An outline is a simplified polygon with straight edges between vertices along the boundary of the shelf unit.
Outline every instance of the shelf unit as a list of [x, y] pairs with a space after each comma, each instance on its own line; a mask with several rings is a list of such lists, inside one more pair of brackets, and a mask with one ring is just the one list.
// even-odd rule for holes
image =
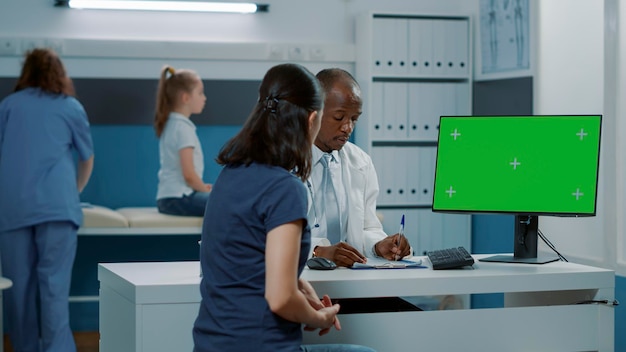
[[356, 37], [356, 77], [361, 86], [364, 103], [363, 114], [355, 128], [355, 143], [371, 155], [378, 174], [380, 189], [378, 212], [383, 215], [383, 227], [387, 233], [396, 233], [401, 217], [404, 213], [406, 234], [417, 256], [429, 250], [461, 246], [471, 251], [471, 215], [432, 213], [432, 200], [439, 117], [443, 115], [471, 115], [471, 24], [469, 16], [446, 16], [368, 12], [357, 17]]

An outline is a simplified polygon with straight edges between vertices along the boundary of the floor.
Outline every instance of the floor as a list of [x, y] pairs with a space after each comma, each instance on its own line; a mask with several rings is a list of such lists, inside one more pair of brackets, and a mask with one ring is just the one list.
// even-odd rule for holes
[[[76, 342], [77, 348], [77, 352], [99, 352], [99, 332], [74, 332], [74, 337]], [[5, 334], [4, 339], [4, 352], [13, 352], [13, 349], [11, 348], [9, 338]]]

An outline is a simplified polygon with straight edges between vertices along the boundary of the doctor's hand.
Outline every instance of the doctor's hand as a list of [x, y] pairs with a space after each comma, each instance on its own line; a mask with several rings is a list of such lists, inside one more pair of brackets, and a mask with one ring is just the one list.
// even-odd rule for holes
[[317, 246], [315, 249], [315, 255], [317, 256], [324, 257], [335, 262], [336, 265], [346, 267], [351, 267], [355, 262], [362, 263], [366, 263], [366, 257], [362, 254], [356, 249], [350, 245], [344, 242], [340, 242], [330, 246]]
[[389, 236], [376, 243], [375, 247], [375, 251], [377, 255], [386, 259], [387, 260], [399, 260], [411, 254], [410, 246], [406, 237], [396, 233], [395, 235]]

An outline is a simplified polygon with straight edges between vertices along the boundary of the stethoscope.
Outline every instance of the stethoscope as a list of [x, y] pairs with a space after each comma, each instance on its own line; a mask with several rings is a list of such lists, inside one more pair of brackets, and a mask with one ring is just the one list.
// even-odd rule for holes
[[314, 195], [311, 182], [308, 180], [305, 182], [307, 183], [307, 187], [311, 196], [312, 208], [314, 212], [314, 223], [313, 227], [315, 228], [319, 228], [320, 227], [318, 219], [318, 215], [315, 202]]

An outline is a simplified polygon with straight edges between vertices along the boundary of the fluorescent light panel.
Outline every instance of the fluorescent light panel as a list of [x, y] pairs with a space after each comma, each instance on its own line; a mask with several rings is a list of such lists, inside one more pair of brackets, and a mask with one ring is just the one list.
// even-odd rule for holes
[[85, 9], [104, 9], [127, 10], [169, 11], [206, 12], [223, 12], [246, 13], [255, 13], [258, 9], [258, 5], [254, 3], [235, 3], [213, 2], [174, 1], [147, 1], [103, 0], [70, 0], [66, 3], [70, 8]]

